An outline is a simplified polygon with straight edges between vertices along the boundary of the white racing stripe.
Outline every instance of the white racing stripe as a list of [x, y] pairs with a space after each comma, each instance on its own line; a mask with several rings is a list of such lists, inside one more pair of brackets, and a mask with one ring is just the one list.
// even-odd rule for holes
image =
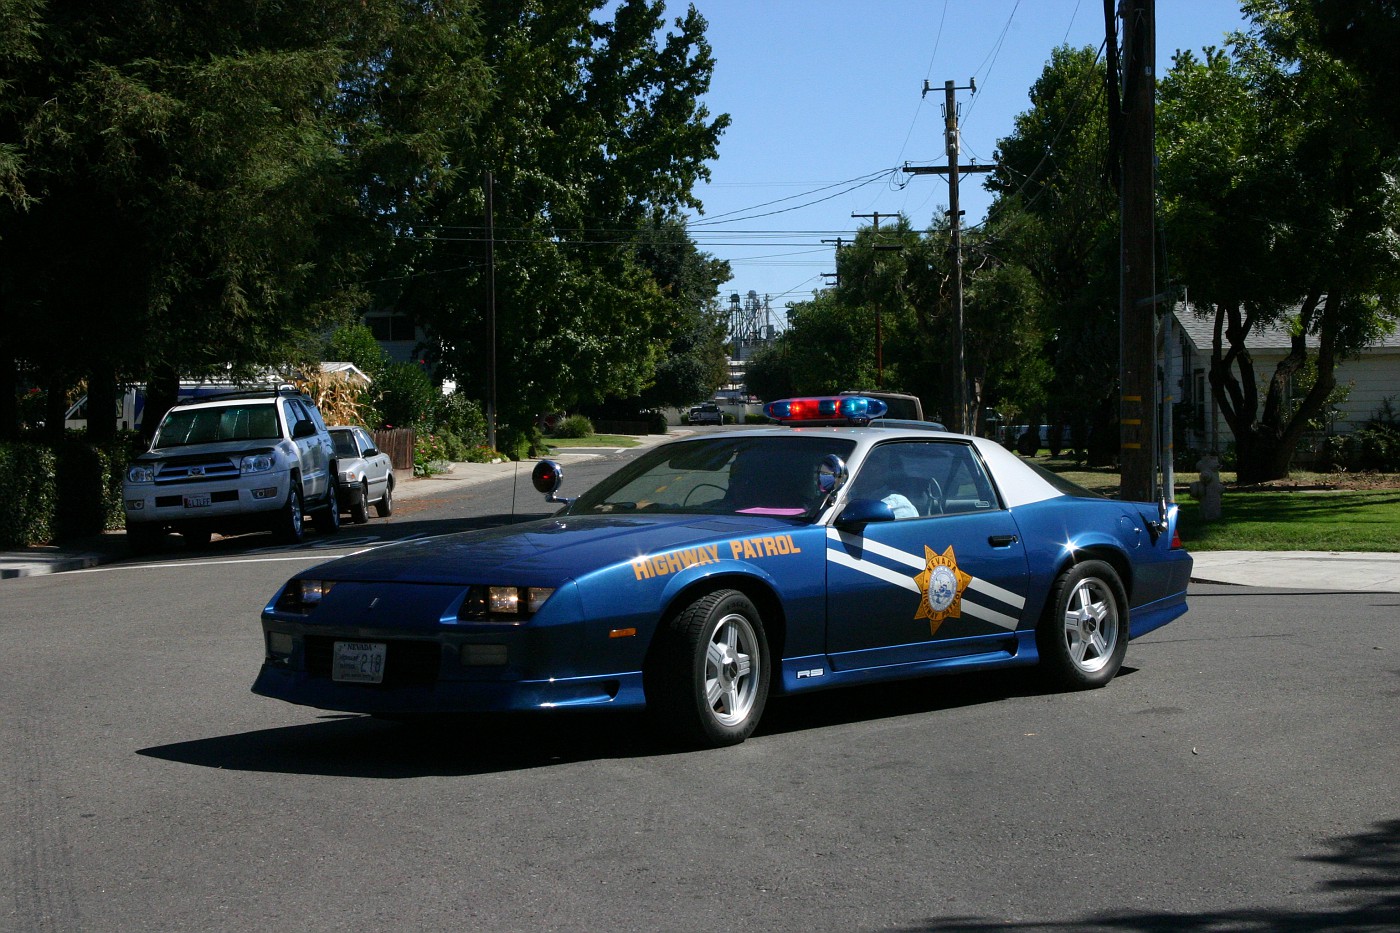
[[[1019, 621], [1013, 616], [971, 602], [966, 595], [968, 591], [982, 594], [1019, 609], [1024, 607], [1025, 597], [979, 578], [973, 577], [966, 588], [961, 604], [961, 613], [1009, 630], [1016, 630]], [[868, 560], [853, 557], [840, 547], [827, 546], [827, 560], [882, 581], [921, 594], [919, 586], [911, 576]], [[833, 528], [828, 528], [828, 538], [840, 545], [863, 551], [914, 569], [923, 570], [927, 565], [927, 560], [889, 546], [840, 532]]]

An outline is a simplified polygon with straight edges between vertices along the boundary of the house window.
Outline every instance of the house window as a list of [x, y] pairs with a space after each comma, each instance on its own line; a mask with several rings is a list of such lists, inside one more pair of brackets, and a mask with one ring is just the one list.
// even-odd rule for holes
[[413, 321], [408, 314], [399, 313], [365, 315], [365, 323], [370, 329], [375, 339], [382, 342], [405, 341], [411, 341], [415, 339], [416, 333]]

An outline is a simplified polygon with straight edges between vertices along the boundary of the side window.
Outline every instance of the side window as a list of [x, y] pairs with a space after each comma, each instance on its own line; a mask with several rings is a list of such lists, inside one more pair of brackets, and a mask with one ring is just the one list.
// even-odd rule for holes
[[882, 444], [871, 451], [851, 484], [849, 498], [880, 499], [889, 504], [897, 519], [934, 516], [946, 514], [993, 510], [1000, 507], [980, 460], [968, 444], [943, 441], [901, 441]]
[[289, 432], [294, 436], [299, 423], [311, 421], [301, 403], [294, 399], [286, 399], [283, 404]]

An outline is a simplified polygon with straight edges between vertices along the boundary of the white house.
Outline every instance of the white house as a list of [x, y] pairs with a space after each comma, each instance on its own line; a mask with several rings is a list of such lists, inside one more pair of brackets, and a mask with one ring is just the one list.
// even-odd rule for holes
[[[1175, 447], [1192, 447], [1204, 451], [1221, 451], [1234, 437], [1212, 397], [1208, 377], [1213, 347], [1215, 315], [1213, 311], [1198, 317], [1197, 309], [1184, 302], [1175, 308], [1171, 368], [1177, 404], [1191, 406], [1193, 428], [1185, 438], [1176, 438]], [[1400, 334], [1390, 334], [1353, 357], [1338, 362], [1335, 372], [1338, 386], [1349, 390], [1333, 430], [1337, 433], [1347, 433], [1371, 419], [1387, 399], [1400, 409]], [[1263, 328], [1255, 327], [1246, 341], [1260, 385], [1260, 401], [1276, 367], [1292, 349], [1288, 331], [1280, 327]], [[1306, 346], [1314, 353], [1317, 348], [1317, 339], [1309, 335]]]

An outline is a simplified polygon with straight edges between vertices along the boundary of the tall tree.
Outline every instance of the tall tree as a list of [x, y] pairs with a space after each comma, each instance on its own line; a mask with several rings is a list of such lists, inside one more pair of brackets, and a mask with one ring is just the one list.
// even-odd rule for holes
[[1097, 439], [1092, 459], [1104, 462], [1117, 448], [1112, 426], [1116, 416], [1117, 342], [1117, 198], [1105, 171], [1108, 135], [1103, 90], [1106, 72], [1093, 48], [1057, 47], [1030, 93], [1031, 108], [1015, 117], [1012, 134], [998, 142], [996, 169], [987, 176], [987, 188], [996, 195], [986, 226], [985, 249], [1005, 266], [1023, 266], [1036, 286], [1039, 314], [1035, 328], [1044, 342], [1044, 360], [1021, 370], [1024, 377], [1043, 372], [1047, 363], [1054, 375], [1039, 394], [1033, 382], [1024, 382], [1017, 396], [1032, 407], [1038, 394], [1047, 399], [1048, 419], [1074, 423], [1081, 439], [1090, 424]]
[[[500, 0], [482, 6], [484, 54], [492, 75], [489, 110], [448, 158], [457, 171], [454, 182], [431, 193], [415, 217], [411, 255], [395, 259], [408, 278], [383, 277], [394, 287], [380, 298], [412, 314], [437, 336], [440, 363], [461, 385], [484, 389], [489, 313], [497, 316], [498, 391], [504, 419], [517, 425], [530, 423], [535, 412], [599, 401], [606, 396], [638, 397], [653, 382], [666, 345], [656, 338], [670, 312], [662, 284], [636, 254], [639, 232], [695, 203], [692, 186], [706, 175], [728, 117], [711, 118], [701, 101], [715, 64], [704, 36], [705, 22], [692, 8], [667, 31], [661, 2], [581, 0], [541, 4], [527, 0]], [[481, 176], [492, 171], [495, 232], [494, 310], [488, 286]]]
[[[1215, 318], [1215, 335], [1209, 379], [1214, 397], [1235, 437], [1241, 481], [1261, 481], [1286, 476], [1298, 443], [1336, 385], [1335, 365], [1393, 327], [1400, 310], [1400, 257], [1392, 247], [1400, 230], [1400, 200], [1393, 169], [1399, 149], [1395, 129], [1377, 119], [1357, 70], [1322, 49], [1312, 3], [1253, 0], [1244, 6], [1252, 24], [1248, 33], [1231, 36], [1227, 53], [1208, 49], [1203, 59], [1180, 54], [1162, 86], [1162, 184], [1172, 259], [1189, 284], [1193, 303]], [[1257, 373], [1247, 343], [1250, 333], [1268, 327], [1283, 327], [1291, 337], [1291, 352], [1266, 376]], [[1289, 383], [1312, 359], [1317, 375], [1302, 401], [1288, 405]]]

